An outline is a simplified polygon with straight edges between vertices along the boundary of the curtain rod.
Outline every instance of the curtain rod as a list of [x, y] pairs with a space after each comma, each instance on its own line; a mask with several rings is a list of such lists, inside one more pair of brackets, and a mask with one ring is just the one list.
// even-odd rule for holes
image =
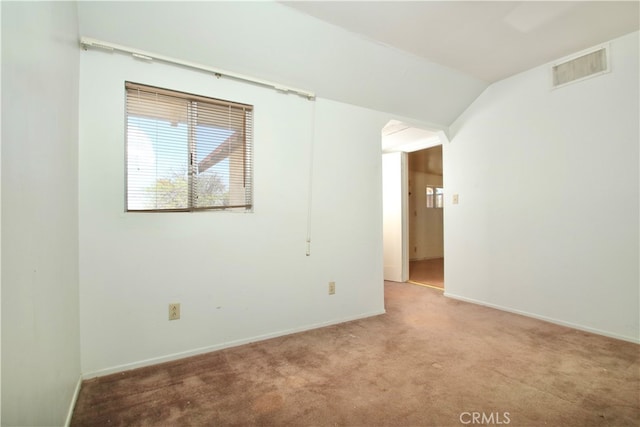
[[185, 61], [167, 56], [125, 46], [103, 41], [84, 36], [80, 38], [80, 44], [85, 51], [90, 47], [102, 49], [110, 51], [116, 51], [131, 54], [133, 57], [149, 61], [155, 60], [163, 62], [182, 66], [212, 73], [214, 76], [219, 77], [225, 76], [230, 78], [272, 88], [278, 91], [287, 93], [290, 92], [311, 100], [315, 100], [315, 93], [269, 81], [248, 76], [233, 72], [215, 68], [189, 61]]

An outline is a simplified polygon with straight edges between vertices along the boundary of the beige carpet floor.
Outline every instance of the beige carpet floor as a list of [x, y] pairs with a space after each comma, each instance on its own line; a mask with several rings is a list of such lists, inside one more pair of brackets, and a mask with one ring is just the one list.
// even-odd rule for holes
[[473, 425], [471, 421], [491, 421], [493, 425], [530, 426], [640, 426], [640, 357], [638, 345], [446, 298], [440, 291], [415, 285], [387, 282], [385, 288], [387, 314], [90, 380], [83, 382], [71, 426], [450, 426]]

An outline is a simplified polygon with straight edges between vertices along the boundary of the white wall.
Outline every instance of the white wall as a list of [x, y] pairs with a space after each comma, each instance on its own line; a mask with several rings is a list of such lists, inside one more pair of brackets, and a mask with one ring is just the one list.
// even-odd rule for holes
[[[1, 228], [1, 216], [2, 208], [1, 185], [1, 172], [2, 132], [2, 118], [0, 114], [0, 243], [2, 239]], [[1, 297], [2, 281], [1, 273], [2, 269], [1, 264], [2, 264], [1, 247], [1, 243], [0, 245], [0, 332], [2, 323], [1, 320], [1, 313], [2, 301]], [[0, 385], [2, 384], [1, 371], [2, 348], [1, 344], [2, 340], [0, 338]], [[2, 400], [1, 385], [0, 388], [0, 425], [2, 418]], [[0, 99], [1, 101], [2, 75], [2, 68], [0, 65]], [[0, 57], [1, 59], [2, 45], [2, 32], [0, 27]], [[2, 7], [0, 4], [0, 26], [2, 21]]]
[[2, 2], [2, 327], [2, 425], [64, 425], [80, 375], [78, 284], [78, 232], [77, 159], [79, 54], [77, 44], [77, 15], [74, 3], [30, 2]]
[[[87, 377], [321, 325], [383, 312], [380, 130], [390, 117], [373, 111], [321, 99], [314, 102], [302, 98], [169, 65], [137, 61], [128, 56], [89, 50], [80, 55], [80, 276], [82, 371]], [[124, 80], [254, 104], [255, 166], [255, 213], [198, 212], [194, 213], [124, 213]], [[308, 209], [311, 142], [314, 116], [313, 204], [310, 219]], [[182, 303], [181, 320], [169, 322], [167, 305], [172, 302]], [[309, 219], [312, 240], [310, 257], [305, 256], [305, 241]], [[336, 281], [336, 295], [328, 296], [328, 281]]]
[[449, 196], [445, 206], [445, 268], [447, 295], [521, 312], [629, 340], [639, 341], [638, 209], [639, 201], [639, 107], [638, 32], [611, 42], [612, 73], [555, 90], [550, 90], [549, 65], [542, 66], [491, 85], [452, 126], [452, 142], [444, 146], [444, 183], [449, 195], [459, 193], [459, 205], [452, 205]]
[[406, 241], [408, 239], [407, 208], [408, 203], [406, 183], [407, 179], [407, 154], [402, 152], [384, 153], [382, 160], [383, 181], [382, 183], [383, 201], [383, 250], [384, 280], [403, 282], [408, 279], [408, 269]]

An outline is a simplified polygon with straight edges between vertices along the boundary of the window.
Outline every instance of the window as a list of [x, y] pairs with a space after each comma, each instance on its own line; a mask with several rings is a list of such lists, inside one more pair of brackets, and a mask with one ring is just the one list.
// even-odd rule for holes
[[443, 204], [444, 196], [442, 187], [426, 186], [426, 208], [443, 208]]
[[222, 209], [247, 211], [252, 209], [252, 106], [126, 82], [126, 211], [191, 211], [209, 209]]

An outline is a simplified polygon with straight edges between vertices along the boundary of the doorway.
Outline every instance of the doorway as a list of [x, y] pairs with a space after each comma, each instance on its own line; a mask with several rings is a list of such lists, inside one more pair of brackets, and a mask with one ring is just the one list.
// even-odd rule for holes
[[385, 280], [413, 283], [443, 289], [443, 214], [444, 194], [442, 182], [442, 144], [448, 140], [443, 130], [424, 128], [392, 120], [382, 129], [383, 167], [383, 204], [384, 276]]
[[443, 218], [444, 198], [443, 177], [442, 144], [429, 148], [408, 153], [408, 201], [409, 213], [408, 217], [409, 229], [408, 235], [409, 241], [409, 281], [415, 283], [440, 289], [444, 289], [444, 249]]

